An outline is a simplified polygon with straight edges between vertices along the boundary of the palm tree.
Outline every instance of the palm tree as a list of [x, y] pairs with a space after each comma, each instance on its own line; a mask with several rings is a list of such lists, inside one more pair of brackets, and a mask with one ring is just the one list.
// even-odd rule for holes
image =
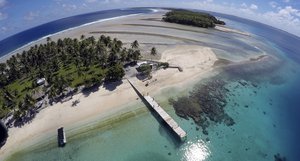
[[123, 48], [122, 52], [121, 50], [120, 58], [122, 62], [125, 62], [128, 58], [128, 53], [126, 48]]
[[7, 76], [5, 72], [6, 72], [7, 68], [6, 64], [4, 63], [0, 63], [0, 87], [1, 87], [5, 85], [6, 85], [7, 81]]
[[156, 54], [157, 56], [157, 51], [155, 47], [154, 46], [151, 50], [151, 55], [155, 56]]
[[80, 39], [83, 40], [85, 39], [85, 35], [81, 35]]
[[26, 110], [27, 110], [33, 107], [35, 103], [35, 100], [28, 94], [26, 94], [24, 98], [23, 109]]
[[15, 97], [12, 93], [5, 88], [3, 89], [4, 99], [4, 104], [9, 107], [14, 107], [15, 103], [14, 101]]
[[132, 55], [132, 59], [135, 61], [139, 60], [140, 56], [141, 55], [140, 50], [135, 50]]
[[51, 37], [47, 37], [47, 42], [48, 44], [51, 40]]
[[127, 61], [132, 61], [132, 60], [134, 56], [133, 57], [134, 50], [130, 48], [129, 48], [127, 52]]
[[110, 36], [108, 36], [104, 39], [104, 43], [107, 47], [111, 47], [112, 41]]
[[139, 44], [137, 40], [134, 40], [136, 41], [132, 42], [131, 46], [132, 48], [133, 49], [137, 49], [139, 46]]
[[4, 63], [0, 63], [0, 71], [1, 75], [3, 75], [7, 67], [8, 66]]

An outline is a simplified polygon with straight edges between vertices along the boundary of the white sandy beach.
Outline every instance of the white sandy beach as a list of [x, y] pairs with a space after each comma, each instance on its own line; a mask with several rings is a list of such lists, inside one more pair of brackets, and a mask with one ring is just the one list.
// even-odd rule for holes
[[[69, 127], [73, 127], [84, 122], [90, 122], [96, 118], [108, 116], [129, 107], [125, 106], [129, 104], [139, 103], [138, 97], [128, 82], [125, 79], [124, 82], [113, 91], [109, 91], [102, 87], [96, 92], [92, 93], [87, 97], [80, 93], [74, 96], [73, 99], [64, 103], [58, 103], [41, 111], [31, 123], [27, 124], [21, 128], [11, 128], [9, 131], [9, 137], [6, 144], [2, 148], [0, 152], [0, 159], [13, 152], [36, 143], [33, 139], [40, 140], [37, 138], [43, 138], [50, 135], [56, 135], [56, 131], [59, 127], [63, 126], [67, 128]], [[183, 86], [196, 81], [195, 78], [198, 78], [210, 71], [211, 71], [214, 63], [217, 59], [215, 55], [210, 48], [198, 46], [192, 46], [187, 45], [183, 46], [177, 46], [174, 48], [168, 49], [162, 53], [162, 57], [161, 61], [167, 61], [171, 64], [176, 64], [183, 68], [183, 72], [180, 72], [176, 69], [172, 69], [160, 70], [154, 73], [152, 80], [157, 79], [146, 88], [145, 83], [135, 78], [130, 79], [144, 94], [149, 93], [149, 95], [157, 95], [161, 89], [171, 87], [185, 88]], [[72, 107], [72, 101], [79, 99], [81, 101], [76, 107]]]

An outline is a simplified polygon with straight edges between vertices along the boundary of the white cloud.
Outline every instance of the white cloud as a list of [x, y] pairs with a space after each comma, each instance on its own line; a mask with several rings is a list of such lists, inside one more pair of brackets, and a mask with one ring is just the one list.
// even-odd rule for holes
[[89, 3], [93, 3], [99, 1], [97, 0], [85, 0], [85, 2]]
[[62, 6], [66, 11], [70, 11], [78, 9], [76, 8], [78, 7], [74, 4], [62, 4]]
[[212, 0], [207, 0], [204, 2], [208, 3], [212, 3], [214, 1]]
[[278, 5], [278, 3], [273, 1], [269, 2], [269, 4], [272, 8], [276, 8]]
[[267, 12], [257, 16], [257, 17], [261, 17], [258, 20], [263, 23], [273, 26], [291, 33], [293, 33], [299, 36], [300, 36], [300, 12], [299, 10], [294, 8], [291, 6], [287, 6], [285, 7], [280, 9], [276, 12], [272, 11], [271, 12]]
[[246, 3], [242, 3], [241, 6], [241, 7], [246, 8], [248, 7]]
[[105, 4], [114, 3], [120, 3], [122, 1], [120, 0], [106, 0], [102, 2]]
[[250, 7], [250, 9], [255, 10], [259, 9], [258, 8], [258, 6], [254, 4], [251, 4]]
[[0, 12], [0, 20], [3, 20], [7, 18], [8, 17], [7, 14]]
[[288, 3], [291, 1], [289, 0], [283, 0], [283, 2]]
[[257, 10], [258, 8], [258, 6], [254, 4], [252, 4], [249, 6], [245, 3], [243, 3], [241, 4], [242, 10], [246, 11], [247, 10]]
[[299, 17], [300, 17], [300, 11], [296, 9], [291, 6], [286, 6], [285, 8], [278, 11], [277, 15], [281, 17], [290, 17], [294, 18], [294, 16]]
[[33, 20], [38, 17], [39, 17], [39, 12], [31, 12], [33, 11], [30, 12], [25, 16], [24, 17], [25, 20], [29, 21]]
[[0, 0], [0, 8], [4, 7], [7, 3], [7, 1], [5, 0]]
[[2, 26], [0, 30], [2, 31], [0, 32], [4, 32], [7, 31], [7, 27], [3, 26]]

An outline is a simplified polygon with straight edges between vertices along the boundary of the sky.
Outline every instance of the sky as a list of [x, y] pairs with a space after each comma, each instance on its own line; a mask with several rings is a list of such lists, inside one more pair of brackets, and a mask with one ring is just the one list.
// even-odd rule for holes
[[241, 17], [264, 23], [291, 33], [300, 37], [300, 0], [125, 0], [48, 0], [0, 0], [0, 40], [17, 33], [44, 23], [66, 17], [74, 15], [108, 9], [132, 7], [170, 7], [198, 9], [223, 13]]

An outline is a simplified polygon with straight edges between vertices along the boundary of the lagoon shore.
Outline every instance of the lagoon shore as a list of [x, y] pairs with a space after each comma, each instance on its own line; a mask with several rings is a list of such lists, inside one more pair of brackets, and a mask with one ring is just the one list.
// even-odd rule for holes
[[[143, 59], [153, 59], [179, 66], [184, 70], [180, 72], [176, 69], [168, 69], [156, 71], [152, 75], [152, 79], [147, 87], [144, 85], [148, 82], [139, 81], [136, 77], [128, 77], [144, 94], [157, 95], [162, 89], [173, 88], [184, 89], [189, 85], [197, 82], [203, 78], [213, 74], [214, 63], [217, 61], [217, 57], [212, 48], [195, 44], [199, 41], [196, 33], [209, 34], [210, 30], [161, 22], [160, 19], [166, 11], [159, 11], [151, 14], [144, 14], [114, 19], [70, 30], [51, 36], [52, 41], [67, 37], [79, 39], [81, 35], [98, 37], [102, 34], [117, 38], [121, 40], [128, 46], [135, 40], [139, 41], [141, 50], [143, 54]], [[6, 143], [0, 150], [0, 160], [4, 160], [12, 154], [27, 147], [33, 146], [41, 142], [45, 139], [56, 136], [56, 130], [63, 125], [67, 131], [95, 121], [107, 118], [115, 114], [130, 110], [133, 105], [142, 103], [128, 82], [124, 79], [123, 83], [112, 89], [102, 86], [96, 91], [88, 95], [81, 93], [74, 95], [71, 100], [63, 103], [58, 103], [48, 107], [37, 114], [37, 116], [29, 123], [19, 128], [16, 127], [9, 129], [9, 137]], [[4, 61], [10, 56], [24, 50], [28, 50], [31, 46], [25, 46], [13, 52], [7, 56], [0, 59]], [[157, 56], [153, 57], [149, 54], [152, 46], [156, 47], [159, 53]], [[46, 37], [30, 45], [46, 43]], [[72, 108], [72, 103], [75, 99], [81, 102], [76, 106]]]

